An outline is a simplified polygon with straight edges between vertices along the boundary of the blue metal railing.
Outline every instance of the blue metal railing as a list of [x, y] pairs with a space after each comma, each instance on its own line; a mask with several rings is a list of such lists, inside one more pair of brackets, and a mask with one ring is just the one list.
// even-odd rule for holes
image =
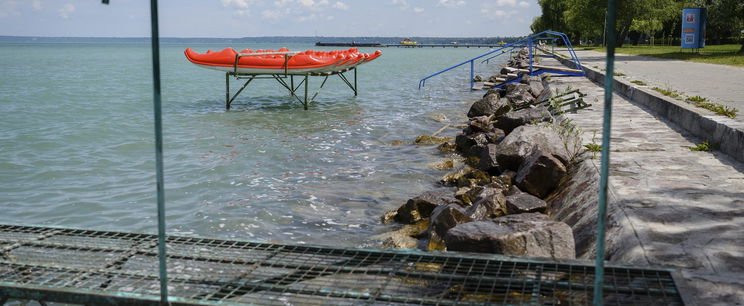
[[[481, 64], [485, 63], [489, 63], [489, 60], [507, 53], [506, 49], [511, 49], [529, 47], [529, 58], [530, 62], [529, 73], [532, 75], [548, 72], [560, 74], [581, 76], [585, 75], [583, 67], [574, 50], [567, 35], [563, 33], [554, 31], [544, 31], [539, 33], [531, 35], [518, 41], [508, 44], [473, 58], [464, 61], [420, 79], [418, 88], [425, 87], [426, 80], [469, 63], [470, 65], [470, 88], [474, 87], [474, 62], [484, 57], [491, 56], [481, 61]], [[561, 39], [566, 47], [574, 63], [574, 68], [581, 71], [581, 73], [560, 71], [545, 69], [535, 72], [533, 65], [533, 58], [535, 45], [534, 41], [545, 40], [547, 39], [552, 40], [554, 50], [556, 40]], [[519, 81], [521, 77], [501, 84], [497, 88], [508, 83]], [[502, 52], [495, 55], [492, 54]]]

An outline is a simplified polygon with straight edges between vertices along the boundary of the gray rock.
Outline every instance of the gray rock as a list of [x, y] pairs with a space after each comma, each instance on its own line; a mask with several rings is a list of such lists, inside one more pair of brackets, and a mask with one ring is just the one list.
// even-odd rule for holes
[[519, 83], [511, 83], [507, 85], [515, 85], [512, 90], [507, 89], [507, 93], [505, 96], [508, 100], [512, 108], [522, 108], [526, 107], [535, 103], [536, 101], [530, 92], [530, 88], [528, 85]]
[[469, 153], [471, 147], [477, 145], [484, 145], [488, 144], [488, 140], [487, 136], [483, 133], [476, 133], [474, 134], [460, 134], [456, 136], [455, 141], [456, 146], [457, 150], [465, 154]]
[[558, 185], [563, 177], [567, 174], [567, 170], [563, 163], [552, 155], [544, 152], [538, 149], [534, 151], [530, 157], [522, 164], [517, 174], [516, 180], [516, 184], [520, 189], [540, 198], [544, 198], [550, 194]]
[[562, 222], [550, 221], [544, 214], [518, 214], [497, 218], [492, 220], [471, 222], [458, 225], [450, 229], [444, 237], [447, 249], [453, 251], [478, 252], [511, 255], [574, 259], [575, 255], [573, 235], [570, 227]]
[[503, 144], [503, 142], [499, 145], [493, 153], [500, 171], [517, 171], [526, 158], [532, 153], [534, 146], [527, 143], [511, 143]]
[[467, 115], [469, 118], [480, 116], [486, 116], [499, 115], [503, 114], [507, 112], [511, 109], [509, 104], [505, 104], [501, 102], [500, 96], [494, 91], [492, 94], [487, 95], [481, 99], [475, 102], [471, 107]]
[[398, 208], [397, 213], [393, 219], [397, 222], [407, 224], [412, 224], [430, 216], [434, 209], [439, 206], [456, 203], [460, 203], [457, 199], [453, 197], [451, 191], [429, 191], [418, 196], [408, 200], [407, 203]]
[[[506, 199], [502, 192], [496, 192], [485, 194], [482, 191], [477, 200], [464, 212], [473, 220], [484, 220], [505, 215], [508, 212], [505, 205]], [[484, 189], [485, 191], [490, 189]]]
[[481, 76], [477, 75], [473, 78], [474, 83], [475, 82], [481, 82], [482, 80]]
[[491, 116], [478, 116], [470, 119], [468, 127], [470, 132], [476, 133], [478, 132], [482, 132], [486, 133], [493, 132], [495, 129], [491, 123]]
[[512, 195], [521, 194], [523, 193], [517, 186], [513, 185], [511, 185], [509, 189], [504, 192], [504, 193], [507, 197]]
[[499, 150], [499, 146], [493, 144], [489, 144], [480, 152], [479, 159], [479, 163], [477, 166], [478, 169], [485, 171], [492, 175], [496, 175], [500, 173], [499, 165], [496, 157]]
[[507, 135], [513, 131], [517, 127], [534, 122], [545, 122], [552, 121], [552, 116], [548, 108], [544, 106], [533, 107], [535, 108], [530, 107], [506, 113], [506, 114], [496, 117], [496, 122], [492, 125], [496, 128], [502, 129]]
[[472, 219], [466, 214], [464, 209], [459, 204], [450, 204], [446, 205], [436, 207], [430, 216], [429, 232], [435, 232], [440, 237], [444, 237], [447, 231], [453, 227], [460, 224], [472, 221]]
[[[520, 153], [527, 153], [523, 155], [524, 159], [531, 154], [534, 149], [539, 149], [545, 152], [553, 155], [564, 163], [564, 165], [568, 163], [569, 155], [561, 139], [555, 131], [551, 127], [532, 125], [524, 125], [515, 129], [502, 140], [499, 145], [505, 148], [506, 147], [513, 144], [520, 148], [516, 151]], [[502, 163], [499, 159], [501, 165]]]
[[545, 213], [547, 209], [547, 203], [541, 199], [529, 194], [523, 193], [517, 193], [506, 197], [506, 206], [508, 214], [535, 213]]

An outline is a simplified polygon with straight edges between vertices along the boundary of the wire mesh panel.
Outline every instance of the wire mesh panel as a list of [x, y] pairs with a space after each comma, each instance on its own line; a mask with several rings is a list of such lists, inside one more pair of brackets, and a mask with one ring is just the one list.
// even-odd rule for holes
[[[452, 252], [434, 253], [416, 251], [351, 249], [260, 243], [231, 240], [176, 236], [169, 236], [167, 240], [168, 267], [170, 300], [175, 304], [354, 305], [358, 304], [377, 305], [403, 304], [436, 305], [500, 304], [535, 305], [584, 305], [592, 302], [594, 267], [575, 261], [552, 262], [547, 260], [521, 259], [490, 255]], [[148, 234], [7, 225], [0, 225], [0, 298], [16, 298], [91, 304], [159, 303], [157, 236]], [[608, 266], [604, 282], [604, 302], [608, 305], [647, 304], [681, 305], [682, 301], [669, 271]]]

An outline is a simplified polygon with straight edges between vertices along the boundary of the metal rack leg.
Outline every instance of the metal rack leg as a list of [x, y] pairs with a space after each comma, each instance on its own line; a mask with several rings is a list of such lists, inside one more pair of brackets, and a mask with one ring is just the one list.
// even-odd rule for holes
[[305, 75], [304, 84], [304, 105], [304, 109], [307, 110], [308, 110], [308, 89], [309, 79], [309, 75]]
[[354, 68], [354, 95], [357, 96], [358, 94], [357, 77], [357, 68]]
[[230, 101], [229, 82], [229, 73], [226, 73], [225, 77], [226, 83], [226, 92], [225, 96], [226, 96], [225, 104], [226, 110], [229, 110], [230, 108]]

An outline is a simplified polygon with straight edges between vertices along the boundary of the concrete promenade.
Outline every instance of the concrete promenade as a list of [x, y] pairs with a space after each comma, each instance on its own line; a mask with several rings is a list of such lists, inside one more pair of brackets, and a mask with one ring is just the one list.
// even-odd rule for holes
[[[744, 164], [719, 151], [695, 152], [688, 148], [704, 141], [676, 124], [657, 115], [645, 107], [614, 93], [610, 166], [610, 205], [616, 208], [611, 220], [619, 220], [617, 225], [632, 234], [630, 238], [611, 242], [610, 262], [644, 265], [663, 266], [679, 269], [682, 282], [678, 285], [688, 305], [744, 305]], [[566, 116], [583, 129], [583, 143], [600, 143], [603, 115], [603, 87], [582, 77], [554, 77], [551, 82], [554, 89], [577, 88], [588, 95], [583, 99], [594, 106]], [[664, 85], [663, 77], [681, 71], [671, 62], [668, 69], [659, 67], [657, 62], [646, 65], [641, 60], [620, 57], [617, 71], [627, 74], [629, 78], [651, 83], [658, 79]], [[684, 89], [685, 93], [740, 103], [739, 109], [744, 109], [744, 103], [737, 102], [735, 94], [726, 93], [724, 89], [714, 90]], [[744, 89], [741, 78], [737, 86], [733, 80], [720, 81], [719, 89], [725, 81], [733, 92], [740, 92], [744, 97]], [[598, 65], [599, 58], [583, 51], [579, 55], [586, 65]], [[710, 73], [720, 79], [729, 79], [720, 72], [700, 72], [704, 74]], [[599, 169], [599, 152], [593, 162]], [[729, 68], [714, 66], [725, 70]]]
[[[740, 114], [734, 120], [744, 123], [744, 67], [736, 67], [723, 65], [700, 63], [633, 55], [616, 54], [615, 65], [615, 72], [626, 75], [617, 77], [629, 81], [637, 80], [647, 83], [649, 87], [656, 87], [675, 90], [688, 96], [699, 96], [707, 98], [713, 102], [738, 109]], [[601, 52], [582, 50], [576, 50], [577, 55], [585, 67], [597, 67], [605, 71], [605, 53]]]

